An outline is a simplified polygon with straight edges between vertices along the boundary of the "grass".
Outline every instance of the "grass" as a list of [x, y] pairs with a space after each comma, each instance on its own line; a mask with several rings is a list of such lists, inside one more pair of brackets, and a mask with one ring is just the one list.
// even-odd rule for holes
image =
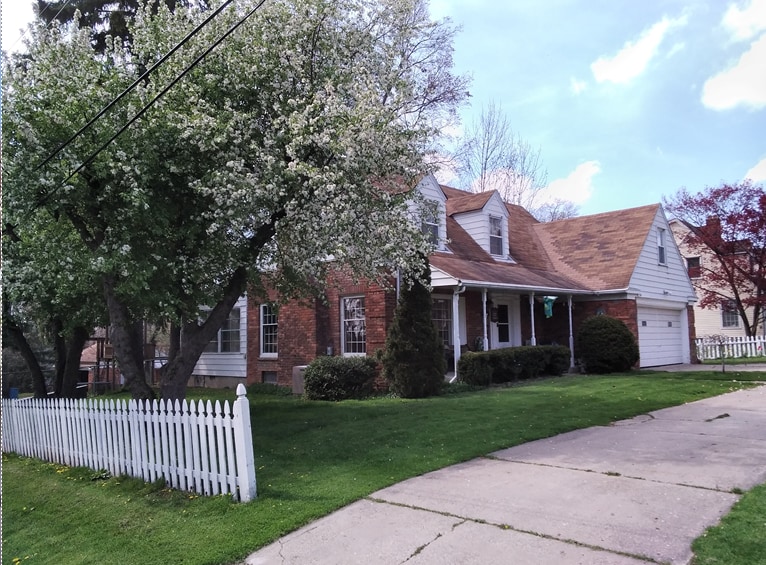
[[[766, 357], [762, 356], [757, 357], [745, 357], [733, 358], [725, 357], [725, 363], [727, 366], [732, 365], [757, 364], [762, 363], [766, 363]], [[723, 361], [719, 358], [714, 359], [710, 359], [702, 361], [702, 364], [707, 365], [721, 365]]]
[[766, 565], [766, 483], [749, 491], [736, 503], [729, 514], [723, 518], [720, 524], [710, 528], [694, 542], [692, 548], [695, 554], [693, 565], [714, 565], [731, 564]]
[[[531, 382], [520, 386], [446, 395], [424, 400], [384, 398], [336, 403], [313, 402], [272, 394], [260, 387], [250, 395], [259, 498], [248, 504], [235, 503], [228, 497], [201, 497], [126, 478], [108, 478], [95, 471], [52, 464], [3, 454], [2, 516], [3, 520], [3, 563], [35, 563], [208, 564], [236, 562], [258, 548], [312, 520], [395, 482], [513, 445], [583, 427], [596, 425], [750, 386], [749, 381], [766, 380], [766, 373], [740, 373], [733, 372], [641, 373], [605, 376], [572, 376]], [[207, 390], [189, 395], [233, 399], [234, 392]]]

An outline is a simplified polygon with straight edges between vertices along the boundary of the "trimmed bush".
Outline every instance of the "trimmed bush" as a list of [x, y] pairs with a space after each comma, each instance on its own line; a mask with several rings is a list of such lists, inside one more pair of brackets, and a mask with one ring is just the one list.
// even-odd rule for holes
[[307, 366], [304, 376], [304, 390], [306, 398], [313, 400], [338, 401], [348, 399], [362, 399], [372, 394], [377, 365], [376, 361], [369, 357], [333, 357], [318, 357]]
[[492, 350], [485, 352], [469, 352], [461, 356], [458, 365], [458, 373], [462, 381], [474, 385], [487, 386], [493, 383], [502, 383], [535, 378], [542, 375], [559, 376], [569, 368], [570, 360], [570, 349], [562, 346], [523, 346]]
[[622, 321], [612, 317], [602, 315], [589, 317], [581, 323], [577, 336], [577, 353], [586, 372], [598, 374], [627, 371], [631, 369], [639, 359], [639, 349], [634, 335]]
[[462, 355], [458, 361], [458, 373], [461, 381], [470, 385], [487, 386], [492, 382], [493, 370], [492, 360], [490, 356], [490, 352], [467, 352]]

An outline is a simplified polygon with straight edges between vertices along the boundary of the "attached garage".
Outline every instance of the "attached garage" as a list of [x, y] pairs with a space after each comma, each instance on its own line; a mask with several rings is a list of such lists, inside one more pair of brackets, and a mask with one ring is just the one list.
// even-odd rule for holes
[[639, 306], [637, 310], [638, 320], [640, 360], [640, 367], [649, 367], [685, 363], [689, 363], [688, 325], [685, 309], [681, 310], [667, 309]]

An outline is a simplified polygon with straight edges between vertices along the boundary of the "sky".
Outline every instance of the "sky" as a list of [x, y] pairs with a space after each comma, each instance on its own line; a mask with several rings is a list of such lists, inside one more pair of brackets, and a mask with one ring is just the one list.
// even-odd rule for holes
[[[471, 123], [490, 102], [501, 107], [517, 134], [539, 151], [548, 175], [547, 196], [573, 201], [584, 215], [660, 202], [684, 187], [693, 193], [724, 182], [735, 183], [747, 178], [757, 183], [766, 183], [766, 0], [649, 0], [642, 2], [628, 0], [430, 0], [432, 17], [449, 19], [460, 28], [454, 43], [454, 71], [472, 76], [470, 102], [460, 110], [463, 127]], [[20, 50], [19, 32], [33, 16], [31, 0], [2, 0], [2, 46], [4, 50]]]

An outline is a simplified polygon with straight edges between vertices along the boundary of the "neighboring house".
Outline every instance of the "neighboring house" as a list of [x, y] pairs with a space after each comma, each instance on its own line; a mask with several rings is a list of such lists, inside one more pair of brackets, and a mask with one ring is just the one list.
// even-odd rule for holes
[[[475, 194], [439, 185], [433, 176], [426, 177], [416, 186], [427, 202], [421, 215], [423, 231], [431, 236], [436, 247], [430, 257], [433, 298], [433, 319], [444, 342], [446, 355], [454, 371], [454, 360], [467, 350], [491, 349], [523, 345], [558, 344], [573, 347], [578, 324], [591, 315], [605, 314], [623, 320], [638, 339], [641, 367], [692, 362], [690, 343], [695, 336], [692, 304], [697, 299], [660, 204], [540, 224], [524, 208], [504, 203], [496, 191]], [[385, 346], [386, 332], [393, 318], [397, 295], [374, 284], [354, 284], [340, 278], [330, 285], [326, 301], [288, 302], [276, 309], [268, 302], [247, 305], [247, 381], [291, 385], [293, 372], [321, 355], [373, 355]], [[203, 354], [202, 365], [210, 354]]]
[[[702, 308], [696, 303], [694, 307], [695, 323], [697, 337], [704, 338], [710, 336], [746, 337], [746, 330], [732, 299], [723, 298], [718, 306]], [[692, 248], [688, 243], [688, 239], [694, 228], [678, 219], [674, 219], [669, 222], [675, 240], [685, 262], [690, 279], [700, 295], [703, 281], [703, 274], [705, 269], [718, 269], [718, 265], [712, 251], [700, 251], [698, 247]], [[732, 290], [725, 288], [720, 289], [722, 296], [731, 296]], [[752, 307], [747, 314], [752, 318]]]
[[224, 324], [218, 332], [215, 339], [211, 340], [195, 366], [189, 384], [193, 386], [206, 386], [219, 388], [228, 387], [233, 388], [247, 378], [247, 338], [248, 308], [247, 298], [243, 296], [238, 299]]

